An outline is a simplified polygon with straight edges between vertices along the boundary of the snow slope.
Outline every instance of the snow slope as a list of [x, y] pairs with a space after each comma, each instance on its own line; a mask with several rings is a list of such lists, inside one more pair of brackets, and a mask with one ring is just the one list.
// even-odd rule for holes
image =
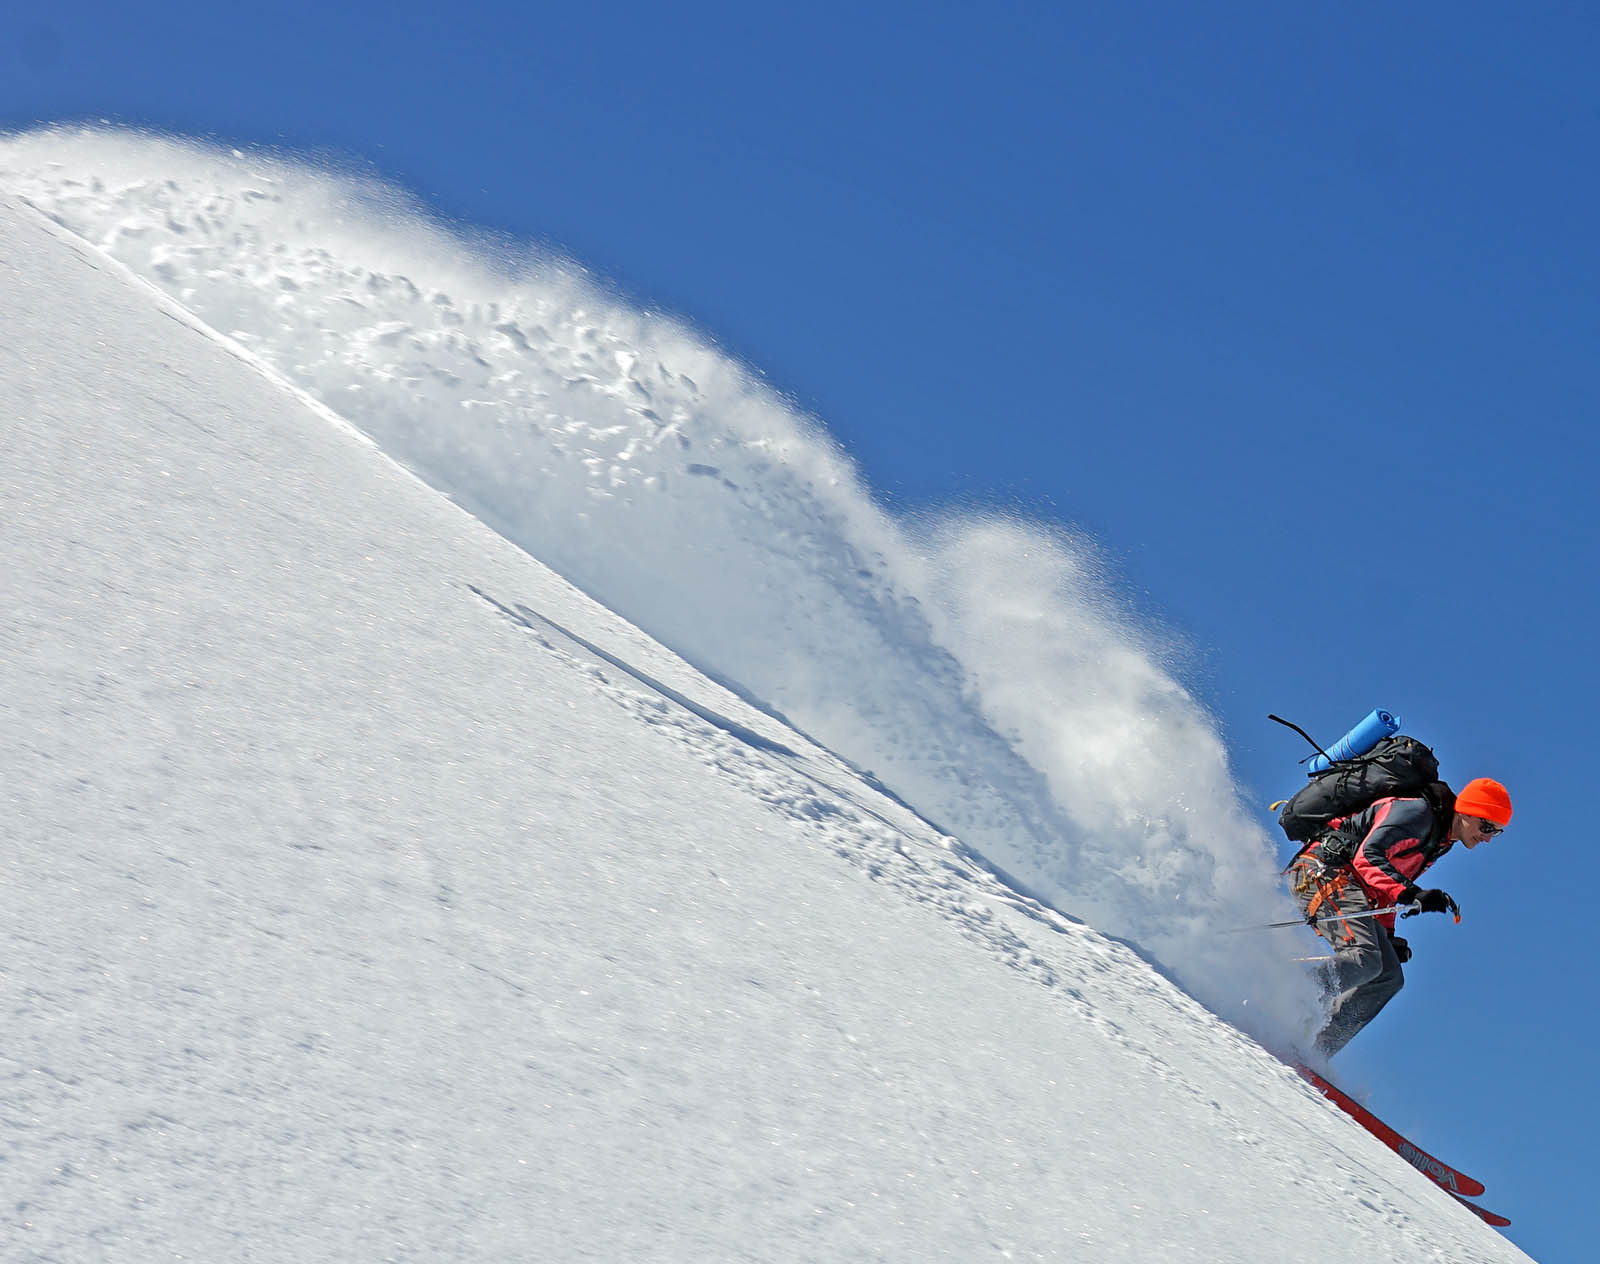
[[6, 1038], [0, 1048], [0, 1239], [22, 1261], [683, 1260], [949, 1259], [1506, 1261], [1524, 1258], [1122, 944], [1014, 892], [950, 838], [791, 727], [743, 701], [404, 471], [328, 409], [85, 242], [8, 195], [0, 196], [0, 535], [6, 916], [0, 923]]
[[715, 678], [795, 723], [1061, 909], [1139, 944], [1207, 1005], [1280, 1045], [1312, 1025], [1315, 1000], [1278, 942], [1217, 937], [1218, 928], [1290, 917], [1260, 805], [1241, 805], [1214, 724], [1162, 666], [1168, 650], [1121, 612], [1090, 546], [1030, 523], [970, 512], [907, 523], [883, 512], [821, 429], [693, 332], [606, 295], [565, 264], [447, 233], [390, 189], [259, 154], [241, 155], [120, 132], [46, 131], [0, 141], [0, 182], [96, 243], [373, 438], [390, 455], [597, 599]]

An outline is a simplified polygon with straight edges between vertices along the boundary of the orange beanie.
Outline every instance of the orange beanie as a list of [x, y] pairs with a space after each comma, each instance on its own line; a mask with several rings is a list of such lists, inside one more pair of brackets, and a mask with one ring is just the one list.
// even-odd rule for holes
[[1468, 782], [1456, 796], [1455, 811], [1462, 815], [1485, 819], [1503, 827], [1508, 824], [1512, 816], [1512, 804], [1507, 790], [1500, 782], [1486, 778], [1479, 778]]

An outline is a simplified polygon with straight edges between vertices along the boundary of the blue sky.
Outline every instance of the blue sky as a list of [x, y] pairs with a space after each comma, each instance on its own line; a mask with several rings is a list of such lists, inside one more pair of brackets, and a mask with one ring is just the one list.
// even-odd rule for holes
[[1178, 672], [1216, 714], [1248, 791], [1276, 799], [1298, 785], [1299, 738], [1264, 720], [1275, 709], [1329, 739], [1377, 704], [1438, 749], [1448, 780], [1499, 776], [1518, 804], [1513, 830], [1485, 850], [1450, 855], [1431, 875], [1463, 903], [1463, 924], [1419, 918], [1407, 991], [1339, 1062], [1386, 1116], [1490, 1184], [1484, 1201], [1517, 1218], [1510, 1236], [1538, 1259], [1578, 1258], [1593, 1106], [1591, 940], [1583, 894], [1600, 883], [1582, 800], [1596, 681], [1592, 657], [1597, 299], [1600, 21], [1578, 4], [1350, 4], [1324, 14], [1268, 4], [975, 5], [567, 7], [401, 3], [274, 7], [250, 17], [217, 5], [89, 6], [16, 20], [0, 48], [0, 126], [95, 118], [365, 161], [451, 219], [554, 246], [640, 302], [684, 317], [824, 421], [891, 506], [999, 503], [1088, 531], [1100, 542], [1128, 600], [1182, 640]]

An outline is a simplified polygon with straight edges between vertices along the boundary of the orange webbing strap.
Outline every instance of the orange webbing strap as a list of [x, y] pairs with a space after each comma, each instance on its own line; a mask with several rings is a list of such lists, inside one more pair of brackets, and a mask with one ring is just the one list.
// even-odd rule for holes
[[[1314, 884], [1315, 890], [1306, 906], [1306, 919], [1315, 932], [1325, 938], [1316, 913], [1325, 904], [1337, 914], [1336, 901], [1348, 885], [1353, 875], [1348, 867], [1341, 870], [1333, 879], [1325, 881], [1312, 877], [1308, 865], [1303, 868], [1303, 885], [1301, 889]], [[1344, 940], [1350, 943], [1354, 938], [1347, 920], [1339, 915], [1337, 919], [1344, 928]]]

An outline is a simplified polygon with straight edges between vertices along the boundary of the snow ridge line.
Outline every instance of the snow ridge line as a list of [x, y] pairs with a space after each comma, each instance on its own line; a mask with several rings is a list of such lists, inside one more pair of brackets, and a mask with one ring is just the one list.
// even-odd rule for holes
[[[89, 267], [110, 271], [130, 283], [150, 298], [160, 312], [202, 337], [218, 345], [340, 431], [372, 450], [382, 452], [378, 443], [337, 412], [284, 376], [241, 343], [218, 330], [165, 291], [70, 227], [64, 219], [45, 210], [23, 195], [15, 195], [15, 204], [34, 216], [48, 233], [80, 256]], [[396, 467], [415, 479], [415, 475], [385, 455]]]

